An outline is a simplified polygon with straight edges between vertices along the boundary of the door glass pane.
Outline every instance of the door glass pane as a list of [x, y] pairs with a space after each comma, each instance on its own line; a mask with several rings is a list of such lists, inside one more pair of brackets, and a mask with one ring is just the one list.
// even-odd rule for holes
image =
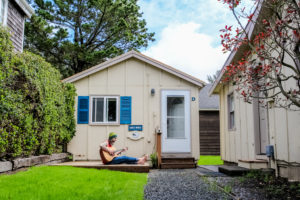
[[110, 122], [116, 122], [117, 116], [116, 117], [117, 113], [117, 99], [115, 98], [107, 98], [106, 100], [107, 104], [106, 102], [107, 108], [107, 121]]
[[183, 96], [181, 97], [167, 97], [167, 116], [182, 116], [183, 118], [184, 114], [184, 98]]
[[170, 97], [167, 97], [167, 138], [184, 138], [185, 136], [185, 119], [184, 98], [183, 96], [179, 96], [175, 97], [174, 96]]
[[184, 138], [185, 134], [185, 122], [184, 118], [168, 118], [167, 121], [167, 138]]
[[[95, 115], [96, 119], [95, 122], [103, 122], [103, 118], [104, 106], [104, 99], [102, 98], [95, 98]], [[94, 102], [93, 103], [94, 105]], [[94, 106], [93, 107], [94, 109]]]

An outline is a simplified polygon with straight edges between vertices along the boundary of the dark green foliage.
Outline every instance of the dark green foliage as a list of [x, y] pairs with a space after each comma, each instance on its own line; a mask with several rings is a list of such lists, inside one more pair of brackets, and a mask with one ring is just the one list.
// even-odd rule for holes
[[73, 85], [65, 84], [60, 81], [61, 76], [58, 70], [55, 69], [41, 57], [28, 52], [16, 54], [12, 48], [8, 33], [0, 28], [0, 124], [0, 158], [10, 159], [15, 157], [42, 154], [52, 154], [50, 153], [61, 151], [63, 145], [71, 139], [75, 132], [74, 105], [75, 90]]
[[154, 154], [153, 152], [150, 156], [151, 161], [152, 165], [153, 168], [157, 168], [158, 166], [158, 159], [156, 151]]
[[49, 62], [58, 69], [65, 77], [81, 71], [106, 60], [106, 59], [114, 57], [132, 49], [137, 49], [148, 46], [148, 41], [153, 41], [154, 33], [149, 33], [146, 27], [146, 23], [139, 11], [139, 7], [136, 0], [79, 0], [55, 0], [51, 1], [43, 0], [36, 0], [31, 2], [35, 9], [36, 15], [32, 17], [30, 21], [26, 23], [25, 30], [25, 48], [44, 57]]
[[284, 199], [300, 199], [300, 183], [294, 182], [290, 182], [289, 183], [287, 179], [281, 177], [277, 177], [276, 178], [274, 174], [266, 173], [261, 172], [263, 171], [257, 170], [253, 170], [246, 174], [243, 179], [241, 183], [247, 185], [253, 185], [253, 187], [262, 188], [265, 192], [266, 197], [269, 199], [282, 199], [284, 196]]

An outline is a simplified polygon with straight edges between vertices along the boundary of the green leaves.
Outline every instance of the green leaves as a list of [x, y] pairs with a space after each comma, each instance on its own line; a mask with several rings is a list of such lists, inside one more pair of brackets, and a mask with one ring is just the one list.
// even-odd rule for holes
[[57, 0], [53, 1], [41, 0], [35, 0], [34, 6], [36, 11], [37, 16], [33, 16], [25, 25], [25, 49], [40, 55], [57, 68], [65, 77], [84, 70], [105, 60], [114, 57], [132, 49], [137, 49], [148, 46], [148, 42], [154, 41], [154, 33], [149, 33], [146, 27], [146, 23], [139, 11], [139, 7], [136, 0], [95, 0], [85, 1]]
[[19, 156], [24, 156], [49, 153], [59, 151], [66, 142], [70, 141], [75, 132], [74, 105], [75, 89], [73, 85], [65, 84], [60, 81], [61, 74], [41, 57], [31, 53], [27, 52], [20, 54], [15, 54], [12, 49], [10, 41], [7, 32], [0, 29], [0, 41], [2, 41], [0, 48], [0, 119], [0, 157], [13, 158]]

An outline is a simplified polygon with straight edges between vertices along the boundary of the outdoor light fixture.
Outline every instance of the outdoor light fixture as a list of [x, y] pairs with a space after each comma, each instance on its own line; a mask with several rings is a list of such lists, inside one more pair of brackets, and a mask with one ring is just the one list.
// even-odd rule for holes
[[154, 96], [155, 94], [155, 89], [153, 87], [151, 90], [151, 96]]

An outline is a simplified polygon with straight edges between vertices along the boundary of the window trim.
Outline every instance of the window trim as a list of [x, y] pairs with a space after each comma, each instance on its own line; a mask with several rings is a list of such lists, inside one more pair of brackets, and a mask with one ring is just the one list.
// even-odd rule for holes
[[[2, 26], [6, 26], [7, 24], [7, 19], [8, 5], [8, 0], [2, 0], [4, 3], [4, 8], [3, 21]], [[2, 6], [1, 2], [0, 5], [0, 13], [1, 15]], [[0, 22], [1, 24], [1, 20]]]
[[[120, 123], [119, 116], [120, 118], [120, 96], [116, 95], [92, 95], [94, 96], [90, 96], [90, 101], [89, 106], [90, 110], [89, 119], [89, 124], [92, 125], [119, 125]], [[93, 99], [95, 98], [104, 98], [104, 119], [107, 120], [107, 112], [106, 114], [107, 109], [106, 99], [109, 98], [116, 98], [117, 102], [116, 109], [117, 109], [116, 116], [116, 122], [110, 122], [106, 121], [100, 122], [94, 122], [92, 121], [93, 111]]]
[[[234, 93], [232, 92], [228, 94], [227, 97], [227, 102], [228, 110], [227, 108], [228, 112], [227, 110], [228, 122], [228, 130], [230, 131], [234, 131], [236, 127], [235, 118], [235, 106], [232, 107], [234, 108], [232, 112], [231, 110], [231, 106], [233, 101], [233, 105], [234, 103]], [[231, 126], [231, 113], [233, 113], [233, 126]], [[231, 100], [232, 98], [232, 101]]]

